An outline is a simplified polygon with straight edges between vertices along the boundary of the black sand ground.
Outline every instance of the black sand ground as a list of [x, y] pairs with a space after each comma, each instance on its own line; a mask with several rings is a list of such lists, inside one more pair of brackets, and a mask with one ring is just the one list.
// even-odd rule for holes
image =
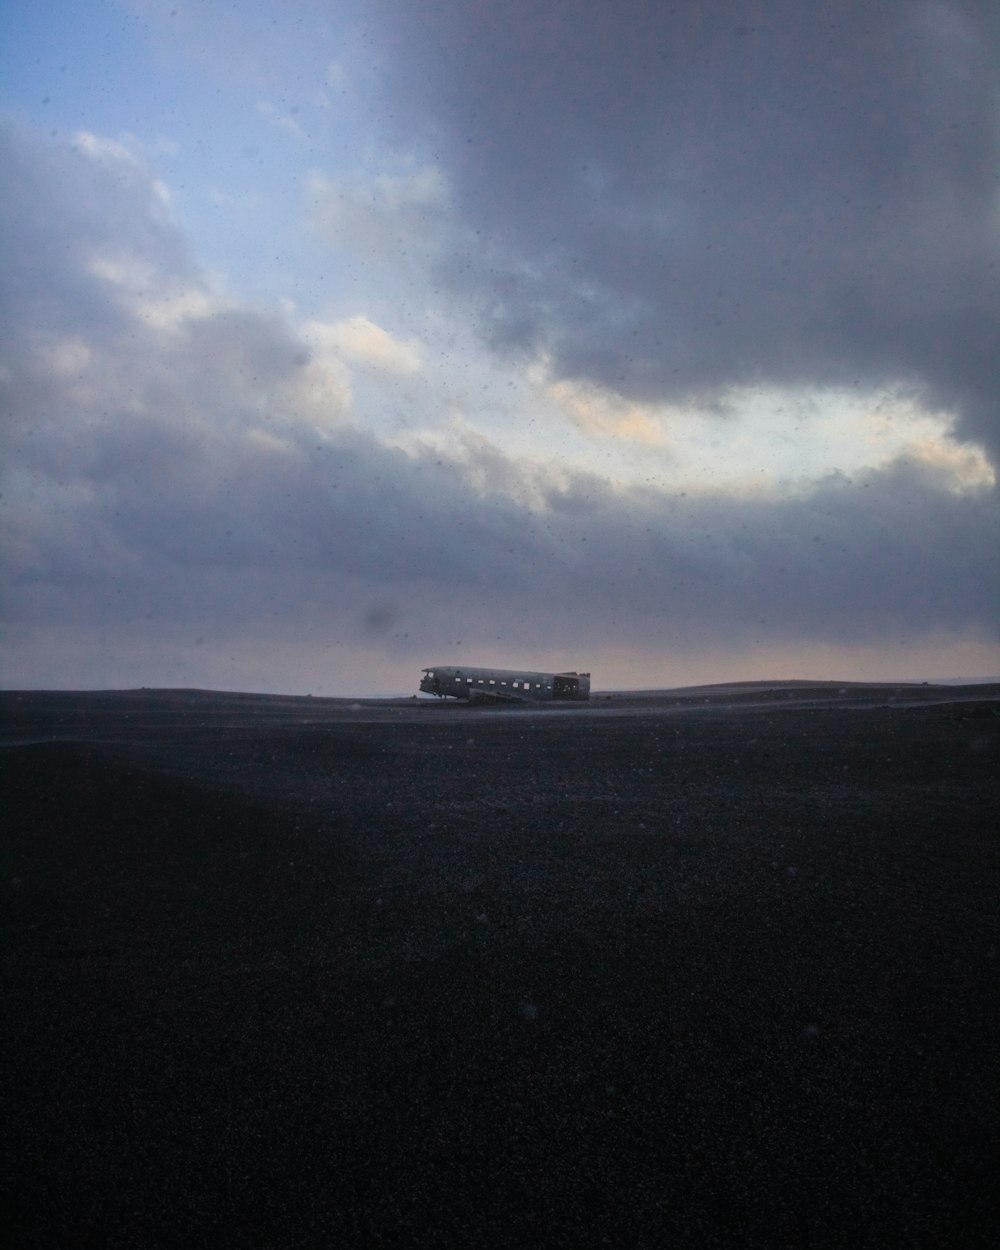
[[3, 695], [4, 1172], [15, 1247], [609, 1246], [970, 1247], [996, 1243], [1000, 689], [788, 687], [724, 688], [678, 697], [596, 699], [592, 707], [516, 710], [161, 692]]

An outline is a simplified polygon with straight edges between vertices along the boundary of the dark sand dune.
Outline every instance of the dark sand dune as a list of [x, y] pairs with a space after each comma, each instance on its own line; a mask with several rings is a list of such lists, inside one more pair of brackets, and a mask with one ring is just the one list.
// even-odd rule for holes
[[343, 701], [177, 691], [2, 694], [5, 777], [3, 1108], [7, 1221], [16, 1247], [607, 1246], [967, 1247], [993, 1245], [996, 1238], [1000, 688], [791, 684], [597, 697], [590, 708], [476, 709], [407, 700]]

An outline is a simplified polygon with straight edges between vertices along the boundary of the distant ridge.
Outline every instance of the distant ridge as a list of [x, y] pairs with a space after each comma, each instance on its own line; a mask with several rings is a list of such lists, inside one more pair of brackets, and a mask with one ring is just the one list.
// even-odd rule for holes
[[[787, 690], [872, 690], [977, 687], [1000, 686], [1000, 676], [867, 681], [826, 679], [779, 679], [745, 680], [671, 687], [662, 687], [594, 689], [594, 697], [690, 697]], [[378, 695], [293, 693], [270, 691], [245, 691], [191, 687], [144, 686], [140, 687], [58, 688], [0, 687], [0, 694], [7, 698], [22, 695], [45, 696], [86, 696], [135, 700], [172, 698], [194, 702], [227, 699], [238, 701], [261, 700], [312, 700], [317, 702], [380, 703], [413, 699], [414, 692]]]
[[779, 690], [788, 688], [826, 690], [834, 689], [875, 690], [894, 688], [917, 688], [941, 686], [963, 686], [1000, 685], [1000, 676], [965, 678], [886, 680], [787, 679], [746, 680], [675, 687], [664, 687], [599, 691], [603, 694], [612, 693], [635, 696], [650, 695], [691, 695], [759, 690]]

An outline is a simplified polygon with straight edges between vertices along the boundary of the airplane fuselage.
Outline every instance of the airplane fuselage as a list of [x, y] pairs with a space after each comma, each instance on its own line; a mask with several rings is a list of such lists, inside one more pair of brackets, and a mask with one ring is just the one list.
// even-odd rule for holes
[[443, 666], [423, 669], [420, 691], [443, 698], [451, 697], [472, 702], [511, 703], [559, 700], [587, 701], [590, 697], [590, 674], [573, 672], [551, 673], [466, 666]]

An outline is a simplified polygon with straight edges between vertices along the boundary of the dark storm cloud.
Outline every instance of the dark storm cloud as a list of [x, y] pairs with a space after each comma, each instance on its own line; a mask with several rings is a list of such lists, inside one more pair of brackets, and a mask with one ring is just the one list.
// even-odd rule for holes
[[911, 384], [928, 402], [959, 412], [962, 432], [999, 450], [1000, 334], [997, 198], [1000, 191], [1000, 25], [993, 2], [965, 0], [941, 3], [773, 0], [701, 0], [694, 4], [446, 0], [420, 5], [384, 0], [374, 32], [386, 54], [386, 125], [397, 138], [420, 141], [440, 160], [475, 243], [456, 256], [450, 277], [476, 294], [484, 333], [498, 348], [550, 352], [556, 374], [594, 379], [637, 397], [664, 398], [711, 392], [732, 383]]
[[[994, 548], [998, 518], [995, 492], [961, 496], [928, 466], [903, 461], [853, 482], [838, 477], [798, 496], [773, 500], [615, 490], [597, 476], [518, 462], [477, 433], [458, 441], [450, 458], [437, 449], [405, 454], [352, 425], [335, 391], [318, 404], [306, 385], [315, 363], [293, 330], [273, 316], [213, 299], [145, 173], [123, 153], [78, 153], [32, 136], [8, 136], [7, 168], [20, 171], [5, 200], [6, 242], [12, 258], [3, 289], [7, 335], [3, 354], [5, 607], [14, 651], [46, 629], [112, 649], [124, 638], [249, 639], [264, 652], [271, 641], [375, 642], [387, 653], [483, 639], [500, 649], [615, 644], [640, 649], [671, 643], [737, 645], [762, 639], [866, 641], [935, 630], [992, 635], [1000, 618]], [[534, 509], [517, 502], [516, 486], [542, 503]]]

